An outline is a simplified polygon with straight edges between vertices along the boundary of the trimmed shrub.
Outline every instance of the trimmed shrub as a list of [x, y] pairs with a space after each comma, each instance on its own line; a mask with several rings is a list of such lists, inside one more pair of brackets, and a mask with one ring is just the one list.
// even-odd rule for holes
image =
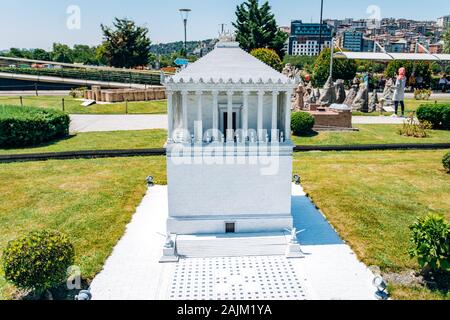
[[432, 125], [434, 129], [450, 130], [450, 104], [425, 104], [420, 106], [417, 110], [417, 115], [418, 119], [422, 122], [427, 121]]
[[299, 136], [309, 134], [312, 130], [315, 124], [315, 120], [313, 116], [311, 114], [304, 112], [297, 112], [292, 114], [291, 125], [294, 135]]
[[447, 171], [448, 172], [450, 173], [450, 152], [449, 152], [443, 157], [442, 162], [444, 167]]
[[444, 217], [434, 214], [430, 214], [418, 219], [410, 228], [412, 235], [410, 240], [411, 244], [411, 248], [409, 252], [411, 257], [417, 257], [419, 264], [422, 268], [428, 268], [434, 271], [446, 271], [450, 270], [450, 224], [446, 221]]
[[41, 231], [34, 231], [23, 237], [9, 242], [2, 256], [2, 262], [5, 278], [13, 283], [18, 287], [24, 289], [33, 290], [40, 295], [47, 290], [57, 287], [66, 279], [68, 267], [72, 266], [74, 259], [74, 248], [66, 236], [57, 232], [43, 230]]
[[0, 147], [7, 147], [5, 148], [32, 146], [67, 136], [69, 133], [70, 116], [62, 111], [38, 108], [13, 106], [0, 106]]
[[254, 49], [249, 53], [261, 61], [270, 66], [274, 69], [278, 71], [281, 71], [283, 67], [283, 64], [279, 56], [274, 50], [265, 48], [257, 48], [259, 49]]

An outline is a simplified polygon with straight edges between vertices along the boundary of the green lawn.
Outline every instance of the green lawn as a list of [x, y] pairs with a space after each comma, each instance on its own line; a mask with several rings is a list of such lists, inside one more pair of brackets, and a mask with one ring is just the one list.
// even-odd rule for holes
[[[62, 97], [60, 96], [26, 96], [22, 98], [23, 104], [27, 106], [58, 109], [58, 110], [62, 110], [62, 100], [64, 97], [65, 111], [72, 114], [126, 114], [126, 103], [101, 104], [97, 104], [87, 107], [80, 106], [82, 102], [69, 96]], [[167, 113], [167, 104], [166, 100], [157, 100], [155, 101], [133, 102], [128, 102], [128, 114], [163, 114]], [[11, 105], [21, 105], [20, 98], [18, 97], [0, 97], [0, 104]]]
[[35, 147], [16, 149], [0, 149], [0, 155], [5, 154], [18, 154], [35, 153], [58, 152], [72, 151], [89, 150], [131, 149], [162, 148], [167, 140], [167, 130], [153, 129], [155, 130], [127, 131], [78, 133], [65, 139]]
[[401, 136], [396, 132], [402, 125], [356, 125], [355, 127], [359, 129], [359, 131], [337, 132], [321, 132], [314, 136], [310, 137], [299, 137], [293, 136], [292, 139], [295, 145], [349, 145], [372, 144], [405, 143], [450, 143], [450, 131], [432, 130], [428, 131], [430, 137], [424, 138], [418, 138]]
[[[166, 184], [165, 163], [164, 157], [137, 158], [53, 161], [24, 163], [0, 164], [0, 231], [0, 253], [8, 242], [34, 229], [48, 228], [66, 233], [73, 242], [76, 249], [76, 265], [80, 266], [84, 278], [90, 280], [101, 270], [105, 260], [111, 253], [112, 249], [123, 234], [127, 224], [146, 191], [145, 176], [152, 175], [159, 184]], [[8, 299], [15, 294], [15, 289], [0, 277], [0, 299]]]
[[[410, 234], [408, 227], [417, 217], [432, 212], [442, 214], [450, 220], [450, 175], [444, 172], [441, 161], [447, 150], [438, 151], [346, 152], [301, 153], [294, 156], [294, 172], [301, 174], [303, 187], [310, 195], [315, 203], [323, 212], [342, 237], [353, 249], [366, 265], [377, 265], [385, 272], [397, 272], [419, 268], [416, 260], [410, 259], [407, 253]], [[392, 291], [394, 298], [406, 299], [427, 298], [450, 298], [449, 293], [433, 292], [425, 288], [412, 288], [393, 285]]]
[[[322, 152], [302, 153], [294, 155], [294, 172], [301, 174], [304, 187], [332, 224], [366, 264], [380, 266], [384, 272], [418, 269], [418, 264], [407, 255], [409, 232], [408, 227], [418, 216], [433, 212], [441, 213], [450, 219], [450, 176], [444, 172], [441, 162], [445, 150], [435, 151], [358, 152]], [[67, 233], [75, 244], [77, 254], [76, 264], [80, 266], [85, 279], [90, 280], [100, 271], [104, 262], [123, 233], [125, 228], [146, 190], [145, 177], [151, 174], [156, 178], [157, 183], [166, 184], [165, 157], [137, 157], [114, 159], [73, 160], [0, 164], [0, 200], [2, 204], [0, 214], [0, 253], [8, 241], [37, 228], [50, 228]], [[394, 298], [426, 299], [449, 298], [444, 293], [434, 292], [426, 288], [413, 288], [394, 285], [391, 289]], [[0, 278], [0, 298], [7, 299], [14, 295], [15, 289]]]
[[[450, 99], [433, 99], [433, 96], [428, 100], [427, 100], [405, 99], [405, 109], [406, 113], [416, 111], [419, 106], [423, 104], [445, 103], [450, 103]], [[389, 116], [393, 114], [394, 113], [382, 112], [384, 113], [375, 112], [371, 113], [353, 112], [354, 117], [355, 116], [381, 116], [379, 115]], [[400, 109], [399, 112], [401, 111]]]
[[[0, 149], [0, 155], [48, 152], [55, 152], [89, 150], [129, 149], [162, 148], [166, 142], [167, 134], [165, 130], [156, 130], [127, 131], [107, 132], [101, 132], [79, 133], [62, 140], [36, 147], [15, 149]], [[417, 138], [404, 137], [397, 134], [398, 125], [358, 125], [360, 131], [354, 132], [320, 132], [316, 136], [308, 137], [293, 137], [293, 142], [297, 145], [341, 145], [364, 144], [403, 143], [446, 143], [450, 142], [450, 131], [429, 130], [430, 137], [421, 139]]]

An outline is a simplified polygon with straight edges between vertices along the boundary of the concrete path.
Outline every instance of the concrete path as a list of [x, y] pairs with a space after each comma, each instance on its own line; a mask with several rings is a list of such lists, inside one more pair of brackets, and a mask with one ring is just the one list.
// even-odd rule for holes
[[358, 261], [353, 251], [340, 238], [326, 220], [308, 199], [300, 186], [293, 185], [293, 213], [295, 226], [300, 230], [305, 229], [299, 239], [307, 256], [303, 259], [287, 259], [283, 256], [277, 256], [194, 258], [181, 259], [178, 263], [158, 264], [165, 240], [163, 235], [166, 229], [165, 223], [168, 212], [167, 186], [157, 186], [150, 188], [126, 229], [125, 234], [115, 247], [112, 254], [107, 260], [102, 271], [95, 277], [90, 288], [94, 299], [99, 300], [146, 300], [159, 299], [163, 300], [190, 299], [195, 300], [206, 299], [239, 300], [244, 299], [267, 300], [289, 299], [298, 300], [310, 299], [329, 300], [334, 299], [367, 300], [374, 299], [375, 291], [371, 284], [374, 275], [364, 264]]
[[353, 116], [352, 121], [353, 125], [362, 124], [402, 124], [404, 123], [406, 119], [404, 118], [399, 117], [383, 116]]
[[[168, 129], [168, 124], [167, 115], [71, 115], [71, 121], [70, 132], [93, 132], [116, 131], [145, 130], [150, 129]], [[355, 116], [353, 119], [353, 124], [403, 124], [405, 118], [395, 118], [387, 116]]]
[[156, 129], [168, 129], [168, 124], [167, 115], [70, 115], [71, 120], [70, 131], [73, 132], [87, 132], [122, 131]]

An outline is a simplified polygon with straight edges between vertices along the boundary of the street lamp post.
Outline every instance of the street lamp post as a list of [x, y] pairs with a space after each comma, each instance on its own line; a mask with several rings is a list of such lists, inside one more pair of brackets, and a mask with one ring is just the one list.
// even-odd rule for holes
[[321, 0], [321, 9], [320, 16], [319, 39], [319, 55], [322, 49], [322, 32], [323, 16], [323, 0]]
[[189, 14], [191, 11], [191, 9], [179, 9], [184, 25], [184, 53], [186, 57], [187, 55], [187, 22]]

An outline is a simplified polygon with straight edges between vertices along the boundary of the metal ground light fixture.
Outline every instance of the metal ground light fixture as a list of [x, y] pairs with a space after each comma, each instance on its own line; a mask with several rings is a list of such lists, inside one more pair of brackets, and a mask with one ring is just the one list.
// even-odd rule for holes
[[373, 286], [377, 289], [377, 293], [376, 291], [375, 296], [378, 300], [388, 300], [389, 298], [389, 296], [387, 292], [386, 293], [387, 285], [387, 284], [384, 279], [380, 276], [376, 276], [373, 280], [372, 282]]

